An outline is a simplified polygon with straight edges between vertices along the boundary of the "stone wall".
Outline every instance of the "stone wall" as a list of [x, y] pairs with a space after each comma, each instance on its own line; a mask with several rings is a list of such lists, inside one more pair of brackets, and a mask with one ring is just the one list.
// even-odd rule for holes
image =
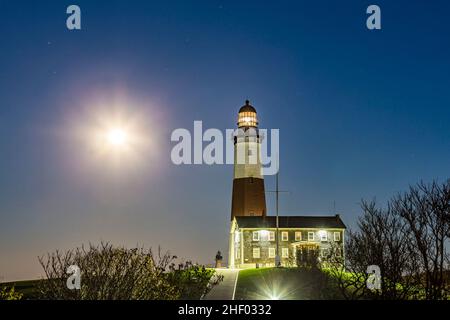
[[[337, 242], [342, 248], [343, 244], [343, 229], [324, 229], [327, 233], [327, 241], [321, 241], [319, 229], [279, 229], [279, 254], [281, 259], [282, 265], [291, 266], [295, 261], [295, 246], [300, 245], [310, 245], [317, 246], [321, 252], [331, 247], [332, 242]], [[241, 229], [242, 234], [235, 248], [240, 251], [240, 241], [243, 241], [243, 258], [242, 260], [239, 253], [239, 259], [236, 259], [236, 266], [241, 268], [250, 267], [256, 267], [257, 263], [259, 267], [267, 267], [274, 266], [275, 262], [275, 258], [269, 257], [269, 248], [276, 248], [276, 234], [273, 241], [269, 241], [268, 236], [268, 230], [277, 233], [275, 229]], [[260, 258], [253, 258], [253, 248], [260, 248]], [[260, 234], [260, 241], [253, 241], [253, 232], [257, 230]], [[288, 248], [289, 255], [288, 258], [282, 257], [283, 248]], [[288, 232], [288, 241], [283, 241], [281, 236], [282, 232]], [[340, 232], [340, 241], [334, 241], [334, 232]], [[301, 240], [295, 241], [295, 232], [301, 232]], [[314, 240], [312, 241], [308, 240], [308, 232], [314, 232]]]

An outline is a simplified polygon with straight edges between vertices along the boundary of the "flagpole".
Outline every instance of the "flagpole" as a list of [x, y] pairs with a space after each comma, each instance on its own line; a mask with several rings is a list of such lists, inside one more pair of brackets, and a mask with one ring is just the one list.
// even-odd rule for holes
[[281, 262], [279, 254], [279, 167], [276, 176], [276, 236], [276, 262], [276, 267], [280, 267], [281, 264], [279, 263]]

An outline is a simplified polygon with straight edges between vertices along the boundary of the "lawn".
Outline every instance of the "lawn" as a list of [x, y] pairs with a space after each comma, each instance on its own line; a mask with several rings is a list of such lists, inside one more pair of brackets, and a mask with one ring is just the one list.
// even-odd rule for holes
[[6, 287], [11, 288], [9, 287], [14, 287], [16, 292], [19, 292], [23, 294], [23, 298], [21, 299], [36, 299], [37, 297], [36, 287], [40, 280], [29, 280], [25, 281], [20, 281], [4, 283], [0, 283], [0, 288]]
[[[257, 269], [249, 269], [241, 270], [239, 274], [235, 295], [235, 300], [262, 300], [269, 299], [292, 300], [331, 299], [343, 299], [339, 295], [338, 291], [333, 285], [331, 277], [319, 270], [308, 270], [297, 268], [261, 268]], [[24, 294], [23, 299], [37, 299], [36, 286], [40, 280], [30, 280], [28, 281], [20, 281], [0, 284], [0, 287], [7, 286], [9, 287], [14, 286], [17, 292]]]
[[263, 300], [267, 299], [278, 300], [293, 300], [342, 299], [330, 276], [318, 270], [309, 270], [297, 268], [260, 268], [258, 269], [249, 269], [241, 270], [239, 274], [235, 295], [235, 300]]

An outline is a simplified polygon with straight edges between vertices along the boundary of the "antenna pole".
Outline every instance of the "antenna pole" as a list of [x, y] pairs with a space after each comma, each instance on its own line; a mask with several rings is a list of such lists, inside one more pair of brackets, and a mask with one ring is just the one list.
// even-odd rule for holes
[[[276, 267], [280, 267], [281, 265], [281, 261], [279, 253], [279, 166], [276, 175], [276, 260]], [[278, 162], [277, 165], [278, 167]]]
[[281, 267], [281, 261], [279, 253], [279, 194], [282, 193], [287, 193], [290, 191], [280, 191], [279, 188], [279, 157], [277, 160], [277, 173], [275, 174], [276, 182], [276, 186], [275, 190], [271, 191], [265, 191], [268, 193], [275, 193], [276, 197], [276, 246], [275, 265], [277, 267]]

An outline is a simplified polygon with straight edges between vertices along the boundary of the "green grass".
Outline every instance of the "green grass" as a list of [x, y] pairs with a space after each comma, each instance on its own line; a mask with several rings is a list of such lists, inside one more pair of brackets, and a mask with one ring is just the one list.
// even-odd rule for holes
[[341, 299], [339, 293], [329, 275], [318, 270], [309, 270], [297, 268], [261, 268], [257, 269], [251, 269], [241, 270], [239, 274], [235, 296], [235, 300], [248, 300], [271, 299], [289, 300], [332, 299]]
[[[329, 276], [318, 270], [308, 270], [296, 268], [260, 268], [258, 269], [246, 269], [240, 271], [236, 288], [235, 299], [240, 300], [280, 299], [287, 300], [332, 299], [341, 299], [337, 295], [336, 289], [331, 285]], [[37, 293], [36, 288], [40, 280], [28, 280], [5, 283], [1, 283], [0, 287], [9, 287], [14, 286], [16, 291], [24, 295], [22, 299], [37, 299]]]
[[0, 283], [0, 288], [7, 287], [14, 287], [16, 292], [19, 292], [23, 294], [22, 300], [23, 299], [36, 299], [37, 297], [37, 293], [36, 289], [37, 285], [41, 280], [28, 280], [24, 281], [19, 281], [4, 283]]

